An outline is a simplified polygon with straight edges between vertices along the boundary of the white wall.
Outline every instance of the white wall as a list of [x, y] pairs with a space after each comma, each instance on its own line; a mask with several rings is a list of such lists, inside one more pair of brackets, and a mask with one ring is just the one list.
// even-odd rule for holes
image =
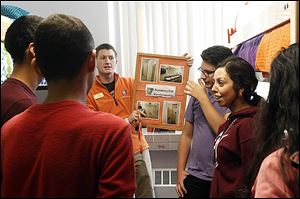
[[95, 43], [95, 47], [104, 42], [109, 42], [108, 20], [108, 16], [107, 1], [1, 1], [1, 5], [11, 5], [19, 7], [27, 11], [31, 14], [40, 15], [38, 16], [46, 17], [52, 14], [59, 13], [67, 14], [72, 15], [82, 20], [89, 29], [94, 37]]

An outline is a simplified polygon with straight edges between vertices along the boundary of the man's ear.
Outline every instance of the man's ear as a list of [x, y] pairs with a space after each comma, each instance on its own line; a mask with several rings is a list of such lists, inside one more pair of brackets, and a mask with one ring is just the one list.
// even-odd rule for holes
[[33, 59], [35, 56], [34, 47], [34, 43], [31, 42], [28, 47], [29, 49], [30, 54], [32, 57]]
[[88, 71], [92, 71], [92, 73], [95, 69], [96, 65], [96, 50], [94, 49], [89, 55], [87, 61], [87, 63]]
[[42, 72], [38, 66], [36, 60], [35, 55], [35, 51], [34, 47], [35, 49], [34, 43], [31, 42], [28, 47], [29, 49], [30, 54], [32, 58], [31, 60], [31, 64], [34, 69], [38, 75], [42, 76], [42, 77], [44, 76]]

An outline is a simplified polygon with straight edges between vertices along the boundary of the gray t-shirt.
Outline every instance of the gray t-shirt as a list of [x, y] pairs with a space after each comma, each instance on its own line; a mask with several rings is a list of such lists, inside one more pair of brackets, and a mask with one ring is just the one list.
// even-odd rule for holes
[[[185, 114], [185, 120], [193, 124], [193, 134], [191, 148], [187, 164], [187, 173], [203, 180], [211, 181], [212, 179], [213, 171], [214, 167], [213, 163], [214, 153], [213, 149], [215, 134], [209, 125], [206, 119], [202, 109], [197, 99], [192, 97], [191, 97], [188, 104]], [[220, 107], [216, 101], [210, 90], [206, 89], [207, 94], [212, 104], [217, 111], [223, 115], [227, 112], [227, 108]]]

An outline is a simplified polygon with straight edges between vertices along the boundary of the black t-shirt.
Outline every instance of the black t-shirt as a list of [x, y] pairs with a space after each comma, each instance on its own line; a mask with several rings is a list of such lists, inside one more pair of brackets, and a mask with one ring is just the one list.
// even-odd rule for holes
[[111, 95], [114, 96], [115, 83], [115, 79], [113, 82], [107, 84], [103, 84], [108, 90]]

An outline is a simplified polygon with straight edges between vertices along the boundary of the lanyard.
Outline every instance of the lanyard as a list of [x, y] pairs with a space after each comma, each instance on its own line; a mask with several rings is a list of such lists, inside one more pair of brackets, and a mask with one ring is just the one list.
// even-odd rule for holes
[[216, 137], [214, 147], [214, 153], [215, 157], [214, 155], [215, 160], [214, 165], [215, 163], [215, 169], [218, 165], [217, 158], [217, 149], [219, 144], [224, 137], [228, 136], [228, 132], [227, 134], [228, 131], [232, 126], [239, 118], [237, 118], [233, 120], [225, 130], [224, 130]]

